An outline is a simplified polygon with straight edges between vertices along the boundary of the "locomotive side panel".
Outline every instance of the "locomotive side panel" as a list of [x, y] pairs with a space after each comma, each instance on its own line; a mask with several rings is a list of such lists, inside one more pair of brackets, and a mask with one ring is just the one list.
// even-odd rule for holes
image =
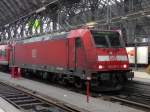
[[92, 66], [93, 67], [96, 61], [96, 54], [97, 56], [96, 51], [93, 41], [93, 40], [91, 36], [92, 36], [90, 32], [91, 31], [87, 31], [87, 32], [83, 34], [83, 37], [84, 41], [83, 42], [85, 43], [83, 43], [85, 47], [86, 56], [86, 60], [87, 64], [86, 66], [88, 70], [88, 71], [92, 71], [93, 70]]
[[22, 44], [15, 45], [14, 53], [15, 57], [14, 64], [18, 66], [23, 66], [28, 68], [37, 67], [46, 67], [44, 68], [51, 67], [63, 67], [60, 69], [66, 68], [67, 66], [67, 46], [65, 38], [60, 40], [51, 40], [38, 42], [34, 42], [30, 43]]
[[[68, 35], [69, 41], [69, 67], [73, 68], [73, 66], [74, 68], [76, 63], [76, 68], [81, 69], [86, 71], [87, 70], [91, 70], [91, 66], [95, 63], [96, 51], [94, 48], [93, 43], [94, 45], [92, 38], [91, 39], [91, 34], [88, 29], [77, 29], [79, 30], [75, 30], [71, 31], [69, 37]], [[79, 45], [75, 45], [76, 42], [74, 41], [78, 41], [77, 43]], [[76, 57], [78, 59], [73, 59]], [[75, 53], [74, 51], [76, 51], [76, 55]], [[77, 40], [81, 40], [79, 41]]]

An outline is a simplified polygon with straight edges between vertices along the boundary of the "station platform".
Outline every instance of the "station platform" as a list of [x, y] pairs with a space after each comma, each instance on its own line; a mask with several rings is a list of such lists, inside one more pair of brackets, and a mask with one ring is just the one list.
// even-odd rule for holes
[[0, 96], [0, 112], [22, 112], [16, 108], [2, 98]]
[[[48, 96], [48, 97], [56, 99], [66, 104], [66, 105], [70, 105], [76, 108], [81, 108], [79, 109], [83, 111], [81, 112], [143, 112], [143, 111], [132, 108], [118, 104], [119, 103], [114, 103], [102, 100], [97, 98], [91, 97], [90, 96], [90, 101], [88, 104], [86, 101], [86, 96], [81, 94], [79, 94], [75, 92], [69, 91], [56, 87], [46, 84], [31, 80], [30, 80], [23, 78], [17, 79], [11, 78], [10, 74], [2, 73], [0, 73], [0, 81], [1, 81], [12, 84], [21, 86], [30, 90], [32, 90], [41, 94]], [[17, 112], [16, 110], [15, 112]]]
[[135, 76], [133, 80], [143, 82], [150, 83], [150, 74], [147, 73], [141, 70], [142, 71], [134, 71], [134, 76]]

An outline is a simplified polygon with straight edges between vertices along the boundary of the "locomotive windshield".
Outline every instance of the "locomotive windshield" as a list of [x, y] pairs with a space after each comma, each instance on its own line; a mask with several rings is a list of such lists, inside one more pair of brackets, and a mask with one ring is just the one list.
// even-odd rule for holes
[[118, 32], [106, 31], [102, 32], [98, 31], [91, 31], [93, 37], [96, 45], [98, 47], [123, 47], [123, 44], [121, 44], [122, 42], [121, 41], [120, 34]]

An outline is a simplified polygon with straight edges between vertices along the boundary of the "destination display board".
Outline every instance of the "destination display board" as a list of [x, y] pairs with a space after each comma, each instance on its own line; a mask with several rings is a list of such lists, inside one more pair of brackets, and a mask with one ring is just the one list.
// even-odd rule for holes
[[[148, 46], [138, 46], [137, 49], [137, 64], [148, 64]], [[135, 64], [135, 59], [136, 53], [135, 55], [136, 51], [135, 53], [135, 47], [126, 47], [127, 55], [128, 53], [129, 63], [134, 64]]]

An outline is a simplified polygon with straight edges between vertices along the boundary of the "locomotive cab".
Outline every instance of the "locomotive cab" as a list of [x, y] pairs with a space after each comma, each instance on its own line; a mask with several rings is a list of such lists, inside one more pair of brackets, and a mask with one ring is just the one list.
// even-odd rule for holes
[[[96, 85], [96, 87], [98, 87], [103, 85], [109, 87], [103, 87], [107, 90], [106, 91], [111, 89], [112, 86], [113, 90], [115, 85], [116, 87], [116, 89], [120, 90], [121, 89], [123, 84], [129, 79], [132, 79], [134, 75], [131, 71], [129, 67], [129, 63], [127, 53], [125, 47], [125, 45], [120, 33], [117, 31], [103, 31], [91, 30], [90, 32], [93, 40], [93, 44], [94, 48], [92, 49], [97, 49], [92, 51], [95, 51], [95, 63], [90, 64], [92, 72], [93, 72], [91, 76], [93, 80], [92, 79], [91, 84]], [[101, 90], [102, 90], [102, 88], [101, 86]]]
[[114, 31], [106, 31], [102, 32], [96, 31], [91, 31], [91, 32], [94, 42], [96, 50], [97, 60], [97, 65], [95, 69], [99, 71], [112, 70], [125, 70], [129, 69], [129, 64], [126, 49], [125, 51], [125, 46], [123, 41], [119, 33], [120, 32]]
[[134, 74], [133, 73], [129, 67], [129, 63], [127, 53], [125, 47], [125, 45], [120, 32], [118, 31], [103, 31], [87, 29], [79, 29], [77, 30], [73, 30], [68, 37], [68, 66], [71, 71], [76, 74], [76, 76], [80, 77], [81, 80], [76, 81], [76, 82], [86, 80], [87, 77], [91, 77], [91, 88], [94, 89], [102, 91], [107, 91], [120, 90], [123, 86], [127, 80], [133, 78]]

